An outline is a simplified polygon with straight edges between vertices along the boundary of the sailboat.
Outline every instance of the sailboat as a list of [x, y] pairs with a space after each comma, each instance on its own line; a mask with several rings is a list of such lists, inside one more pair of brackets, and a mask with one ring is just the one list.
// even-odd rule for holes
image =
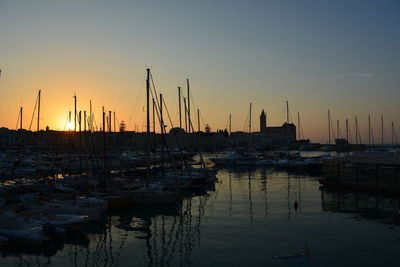
[[[146, 103], [147, 108], [146, 112], [147, 122], [147, 133], [147, 159], [146, 166], [147, 170], [146, 185], [139, 189], [127, 192], [121, 192], [122, 195], [129, 197], [129, 204], [173, 204], [177, 202], [179, 196], [177, 192], [165, 190], [165, 186], [160, 183], [149, 183], [150, 175], [150, 95], [151, 91], [150, 84], [150, 69], [147, 69], [146, 90]], [[162, 135], [164, 130], [163, 120], [162, 117], [160, 121], [161, 125], [161, 129]], [[162, 110], [162, 94], [160, 97], [159, 109]]]

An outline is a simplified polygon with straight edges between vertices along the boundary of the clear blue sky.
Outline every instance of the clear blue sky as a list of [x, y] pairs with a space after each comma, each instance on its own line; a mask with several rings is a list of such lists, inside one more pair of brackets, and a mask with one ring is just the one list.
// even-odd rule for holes
[[176, 89], [188, 76], [191, 80], [194, 103], [201, 111], [205, 120], [214, 130], [225, 128], [229, 113], [233, 115], [233, 130], [243, 130], [249, 103], [253, 101], [254, 113], [253, 120], [258, 127], [258, 116], [262, 108], [266, 109], [270, 125], [281, 125], [285, 119], [285, 101], [289, 100], [293, 121], [300, 111], [305, 137], [320, 141], [326, 138], [326, 112], [330, 108], [334, 120], [340, 119], [344, 129], [344, 118], [350, 118], [352, 123], [356, 114], [360, 117], [361, 128], [365, 133], [367, 116], [370, 112], [373, 119], [375, 135], [378, 141], [380, 115], [384, 113], [387, 138], [390, 139], [390, 121], [394, 121], [400, 133], [399, 101], [400, 97], [400, 2], [358, 0], [332, 1], [117, 1], [14, 1], [0, 0], [0, 66], [3, 71], [0, 83], [0, 124], [11, 128], [15, 127], [19, 105], [23, 105], [30, 117], [37, 89], [42, 87], [44, 96], [44, 125], [61, 129], [71, 103], [71, 96], [76, 92], [84, 110], [90, 98], [94, 101], [98, 113], [102, 105], [119, 113], [119, 119], [124, 119], [131, 128], [136, 124], [143, 128], [144, 78], [146, 65], [151, 67], [159, 89], [163, 91], [176, 122], [177, 99]]

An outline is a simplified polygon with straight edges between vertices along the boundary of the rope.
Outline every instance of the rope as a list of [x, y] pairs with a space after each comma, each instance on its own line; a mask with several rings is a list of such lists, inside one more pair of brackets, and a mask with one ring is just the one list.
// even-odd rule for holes
[[18, 125], [20, 118], [21, 113], [19, 111], [18, 116], [15, 129], [18, 130]]

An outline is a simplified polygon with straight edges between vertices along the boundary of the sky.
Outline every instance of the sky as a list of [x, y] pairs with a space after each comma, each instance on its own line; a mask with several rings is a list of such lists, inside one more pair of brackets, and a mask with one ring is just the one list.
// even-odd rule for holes
[[[163, 93], [174, 125], [178, 124], [178, 85], [185, 89], [185, 79], [190, 78], [192, 110], [200, 109], [203, 128], [206, 123], [214, 130], [227, 128], [228, 116], [232, 113], [232, 131], [245, 131], [250, 101], [253, 108], [253, 130], [259, 130], [259, 115], [262, 109], [266, 110], [268, 126], [280, 126], [286, 119], [286, 102], [288, 100], [291, 120], [296, 124], [299, 111], [303, 136], [317, 142], [325, 142], [328, 134], [327, 112], [330, 108], [334, 127], [339, 119], [342, 135], [347, 117], [354, 137], [354, 116], [358, 116], [360, 130], [364, 141], [368, 134], [367, 118], [370, 113], [375, 142], [380, 140], [381, 114], [384, 118], [385, 142], [391, 142], [391, 122], [393, 121], [400, 140], [400, 118], [398, 102], [400, 98], [400, 2], [396, 0], [388, 1], [353, 0], [319, 1], [254, 0], [246, 1], [227, 0], [201, 1], [136, 1], [44, 0], [28, 1], [0, 0], [0, 126], [15, 129], [20, 106], [24, 107], [24, 128], [29, 128], [38, 90], [42, 90], [41, 128], [65, 130], [68, 113], [73, 107], [73, 94], [77, 94], [79, 110], [87, 110], [92, 99], [96, 119], [100, 122], [102, 105], [107, 110], [115, 111], [118, 122], [124, 119], [129, 130], [145, 130], [145, 90], [146, 68], [150, 67], [158, 91]], [[195, 126], [198, 119], [193, 116]]]

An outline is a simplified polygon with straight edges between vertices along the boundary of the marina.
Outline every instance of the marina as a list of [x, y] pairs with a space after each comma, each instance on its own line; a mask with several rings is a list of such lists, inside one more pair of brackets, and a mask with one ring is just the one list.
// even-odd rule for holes
[[0, 0], [0, 198], [0, 267], [127, 266], [168, 267], [333, 266], [400, 266], [400, 144], [398, 138], [400, 125], [399, 98], [400, 1], [343, 0], [331, 1], [209, 1], [156, 0], [152, 1]]
[[[384, 260], [386, 266], [397, 266], [400, 232], [398, 208], [400, 198], [376, 196], [372, 194], [320, 189], [319, 177], [302, 173], [275, 170], [271, 168], [259, 168], [237, 167], [220, 169], [217, 174], [218, 181], [214, 188], [190, 193], [174, 205], [148, 208], [133, 206], [123, 209], [106, 211], [102, 221], [85, 225], [82, 232], [66, 236], [64, 246], [55, 245], [41, 248], [14, 246], [1, 248], [2, 262], [8, 266], [25, 266], [32, 262], [41, 265], [62, 266], [66, 258], [72, 266], [93, 265], [110, 266], [127, 264], [131, 262], [143, 266], [176, 266], [183, 265], [242, 266], [246, 264], [270, 266], [285, 266], [300, 263], [312, 266], [336, 266], [342, 262], [342, 257], [346, 257], [346, 265], [356, 265], [377, 266]], [[306, 243], [310, 253], [307, 259], [295, 258], [273, 258], [277, 255], [292, 255], [303, 253]], [[357, 245], [366, 238], [374, 241], [361, 248]], [[368, 259], [362, 256], [365, 252], [371, 255]], [[296, 200], [299, 204], [296, 210], [293, 204]], [[350, 237], [352, 242], [343, 242]]]
[[[22, 108], [18, 118], [21, 128], [15, 131], [4, 128], [0, 131], [1, 146], [0, 159], [0, 250], [4, 259], [17, 262], [25, 257], [35, 257], [44, 264], [59, 265], [59, 258], [71, 257], [75, 266], [90, 265], [112, 266], [123, 265], [132, 260], [124, 248], [134, 249], [138, 265], [161, 266], [245, 265], [277, 265], [336, 266], [339, 262], [319, 249], [319, 242], [327, 242], [315, 235], [319, 227], [328, 227], [326, 214], [346, 213], [363, 214], [368, 217], [380, 213], [394, 236], [398, 235], [399, 213], [400, 158], [397, 144], [378, 147], [357, 142], [353, 147], [349, 142], [349, 128], [345, 138], [335, 139], [335, 144], [330, 144], [331, 114], [328, 110], [329, 142], [324, 145], [301, 139], [299, 117], [297, 124], [290, 122], [289, 104], [286, 100], [286, 120], [281, 127], [268, 127], [265, 111], [260, 112], [260, 132], [252, 132], [252, 103], [249, 105], [248, 132], [231, 132], [231, 128], [215, 133], [201, 131], [199, 109], [196, 132], [190, 114], [190, 103], [184, 98], [183, 114], [179, 100], [179, 127], [174, 126], [163, 96], [155, 87], [151, 70], [147, 67], [145, 84], [146, 100], [146, 131], [128, 133], [122, 121], [117, 132], [115, 114], [102, 107], [102, 122], [98, 128], [95, 122], [91, 102], [89, 116], [77, 110], [77, 97], [74, 93], [74, 124], [69, 111], [68, 124], [74, 128], [67, 131], [40, 130], [40, 112], [41, 94], [39, 90], [32, 119], [37, 114], [37, 131], [22, 129]], [[377, 195], [359, 201], [358, 190]], [[360, 264], [360, 255], [347, 256], [349, 262]], [[379, 193], [392, 193], [392, 198], [383, 197], [383, 204], [377, 200]], [[343, 219], [339, 214], [342, 225], [354, 224], [352, 217]], [[387, 266], [399, 260], [392, 256], [386, 256]], [[244, 250], [235, 246], [250, 238]], [[269, 247], [266, 243], [274, 244], [274, 237], [280, 240], [279, 246]], [[367, 227], [375, 227], [376, 220], [367, 220]], [[224, 240], [223, 251], [219, 250], [218, 239]], [[221, 259], [216, 259], [215, 252], [224, 255]], [[187, 96], [189, 100], [189, 80], [187, 79]], [[171, 128], [167, 133], [166, 116]], [[342, 230], [339, 235], [349, 235], [348, 231]], [[229, 200], [225, 197], [228, 183]], [[350, 193], [335, 190], [356, 190]], [[239, 258], [231, 257], [236, 250]], [[369, 258], [367, 263], [380, 260]], [[308, 224], [318, 227], [311, 230]], [[262, 251], [268, 246], [268, 254]], [[203, 231], [210, 231], [204, 236]]]

